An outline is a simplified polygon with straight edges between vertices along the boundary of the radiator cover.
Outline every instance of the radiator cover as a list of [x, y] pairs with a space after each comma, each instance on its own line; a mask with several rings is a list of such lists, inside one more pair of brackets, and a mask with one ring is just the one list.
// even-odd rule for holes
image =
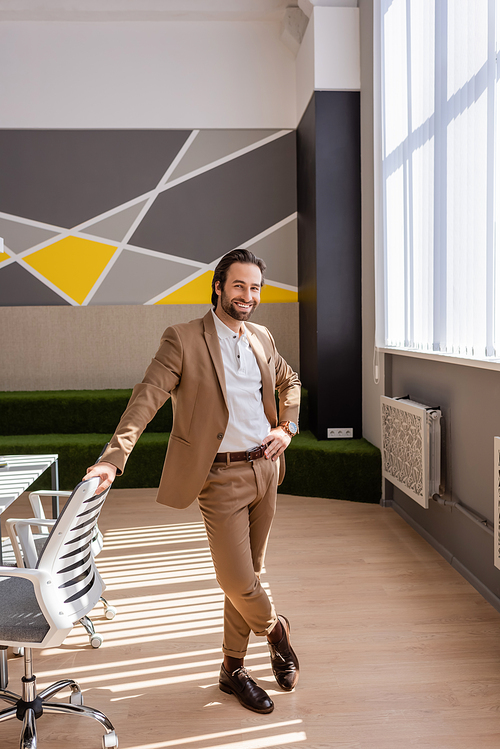
[[382, 395], [381, 400], [382, 443], [382, 475], [423, 507], [428, 509], [430, 497], [439, 492], [440, 478], [441, 432], [440, 428], [441, 410], [413, 401], [409, 398], [390, 398]]

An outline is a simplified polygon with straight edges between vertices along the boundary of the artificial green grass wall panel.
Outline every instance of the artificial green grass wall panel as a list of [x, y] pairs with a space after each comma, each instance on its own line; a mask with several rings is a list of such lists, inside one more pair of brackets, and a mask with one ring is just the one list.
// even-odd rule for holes
[[[81, 481], [88, 467], [94, 464], [111, 435], [95, 434], [68, 435], [64, 434], [53, 434], [49, 435], [0, 436], [0, 454], [59, 454], [59, 480], [61, 489], [71, 490]], [[136, 445], [130, 457], [123, 475], [117, 478], [114, 484], [115, 488], [137, 488], [158, 487], [168, 442], [169, 434], [143, 434]], [[47, 470], [29, 489], [51, 489], [51, 473]]]
[[[71, 490], [82, 478], [88, 466], [93, 464], [112, 435], [129, 400], [131, 390], [87, 390], [79, 391], [0, 392], [0, 454], [58, 453], [59, 457], [60, 487]], [[279, 489], [281, 493], [368, 502], [379, 502], [381, 494], [381, 459], [379, 450], [365, 440], [316, 440], [313, 434], [307, 431], [308, 409], [307, 391], [303, 390], [300, 420], [300, 434], [294, 437], [286, 453], [287, 470], [284, 482]], [[172, 423], [172, 408], [170, 398], [152, 421], [136, 445], [128, 461], [124, 475], [116, 479], [115, 488], [158, 487]], [[50, 471], [35, 483], [35, 488], [50, 488]]]
[[[375, 503], [380, 502], [381, 490], [381, 462], [379, 450], [365, 440], [349, 440], [317, 441], [311, 433], [303, 432], [294, 438], [286, 453], [287, 470], [284, 482], [279, 488], [280, 493]], [[58, 453], [59, 460], [60, 488], [71, 489], [83, 478], [87, 468], [95, 462], [111, 434], [54, 434], [46, 435], [0, 436], [0, 454]], [[169, 434], [145, 433], [141, 437], [130, 456], [123, 476], [116, 478], [115, 488], [139, 488], [158, 487], [167, 446]], [[34, 488], [50, 488], [50, 470], [35, 483]]]
[[311, 496], [371, 503], [379, 503], [381, 496], [381, 486], [382, 480], [380, 450], [364, 439], [354, 440], [328, 440], [318, 441], [312, 433], [305, 431], [294, 437], [285, 454], [287, 470], [284, 481], [279, 488], [279, 492], [302, 496]]
[[[101, 433], [114, 432], [133, 390], [129, 389], [105, 390], [32, 391], [0, 392], [0, 430], [2, 435], [9, 435]], [[172, 430], [172, 404], [169, 398], [146, 428], [146, 432], [164, 433]], [[303, 388], [299, 425], [301, 430], [306, 430], [308, 425], [308, 401], [307, 392]]]
[[[0, 392], [0, 427], [2, 435], [39, 434], [113, 433], [126, 407], [132, 391], [124, 390], [85, 390], [17, 392]], [[148, 426], [146, 432], [162, 433], [172, 431], [172, 405], [169, 399]]]

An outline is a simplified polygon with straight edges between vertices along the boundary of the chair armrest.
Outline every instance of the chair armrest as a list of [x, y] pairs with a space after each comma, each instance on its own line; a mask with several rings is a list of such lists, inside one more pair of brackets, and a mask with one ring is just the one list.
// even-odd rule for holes
[[45, 512], [41, 500], [42, 497], [70, 497], [73, 492], [60, 490], [42, 490], [38, 491], [30, 492], [29, 499], [32, 509], [34, 515], [39, 518], [44, 519], [46, 518]]
[[44, 571], [28, 568], [23, 568], [0, 566], [0, 578], [19, 577], [25, 579], [31, 580], [35, 586], [35, 588], [39, 588], [41, 583], [50, 580], [50, 576]]
[[5, 522], [6, 529], [9, 537], [14, 554], [16, 562], [17, 567], [20, 568], [24, 567], [24, 560], [18, 537], [16, 532], [15, 523], [16, 519], [12, 518], [8, 518]]
[[39, 491], [30, 492], [29, 496], [36, 495], [43, 497], [53, 497], [51, 496], [67, 497], [71, 496], [72, 492], [71, 491], [57, 490], [37, 490]]
[[[32, 526], [38, 527], [40, 522], [39, 518], [22, 519], [18, 518], [10, 518], [6, 520], [6, 527], [16, 560], [17, 566], [20, 567], [34, 568], [38, 560], [38, 555], [34, 541]], [[47, 529], [46, 535], [48, 535], [48, 527], [53, 527], [56, 521], [48, 518], [45, 522]]]

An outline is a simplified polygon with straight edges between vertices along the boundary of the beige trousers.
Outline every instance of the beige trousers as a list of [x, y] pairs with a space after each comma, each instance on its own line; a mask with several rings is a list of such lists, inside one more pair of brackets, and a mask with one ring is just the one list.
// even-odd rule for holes
[[278, 463], [262, 458], [252, 462], [214, 463], [198, 499], [206, 529], [217, 580], [225, 595], [223, 653], [238, 658], [245, 656], [251, 631], [260, 636], [266, 636], [277, 622], [276, 611], [260, 581], [268, 539], [276, 507]]

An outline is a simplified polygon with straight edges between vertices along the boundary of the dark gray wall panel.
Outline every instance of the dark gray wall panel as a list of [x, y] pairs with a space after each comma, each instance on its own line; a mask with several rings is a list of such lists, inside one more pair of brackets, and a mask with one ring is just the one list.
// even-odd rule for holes
[[212, 261], [293, 213], [296, 207], [295, 134], [293, 132], [220, 166], [169, 189], [159, 195], [130, 240], [130, 244], [207, 263]]
[[315, 92], [298, 128], [299, 300], [301, 307], [301, 373], [304, 384], [310, 392], [309, 410], [311, 427], [319, 439], [327, 439], [327, 428], [352, 428], [355, 439], [362, 437], [361, 300], [361, 183], [360, 160], [360, 105], [359, 92]]
[[191, 131], [155, 130], [0, 130], [0, 211], [62, 227], [70, 228], [125, 202], [155, 187], [188, 137]]
[[17, 263], [12, 263], [4, 267], [0, 266], [0, 306], [7, 306], [15, 305], [20, 306], [55, 305], [68, 305], [70, 304], [66, 301]]
[[317, 273], [322, 295], [318, 297], [318, 334], [322, 343], [318, 367], [323, 406], [318, 417], [318, 436], [325, 438], [327, 427], [354, 427], [354, 438], [362, 438], [362, 424], [361, 301], [361, 178], [360, 153], [360, 101], [359, 92], [316, 92], [317, 192]]

